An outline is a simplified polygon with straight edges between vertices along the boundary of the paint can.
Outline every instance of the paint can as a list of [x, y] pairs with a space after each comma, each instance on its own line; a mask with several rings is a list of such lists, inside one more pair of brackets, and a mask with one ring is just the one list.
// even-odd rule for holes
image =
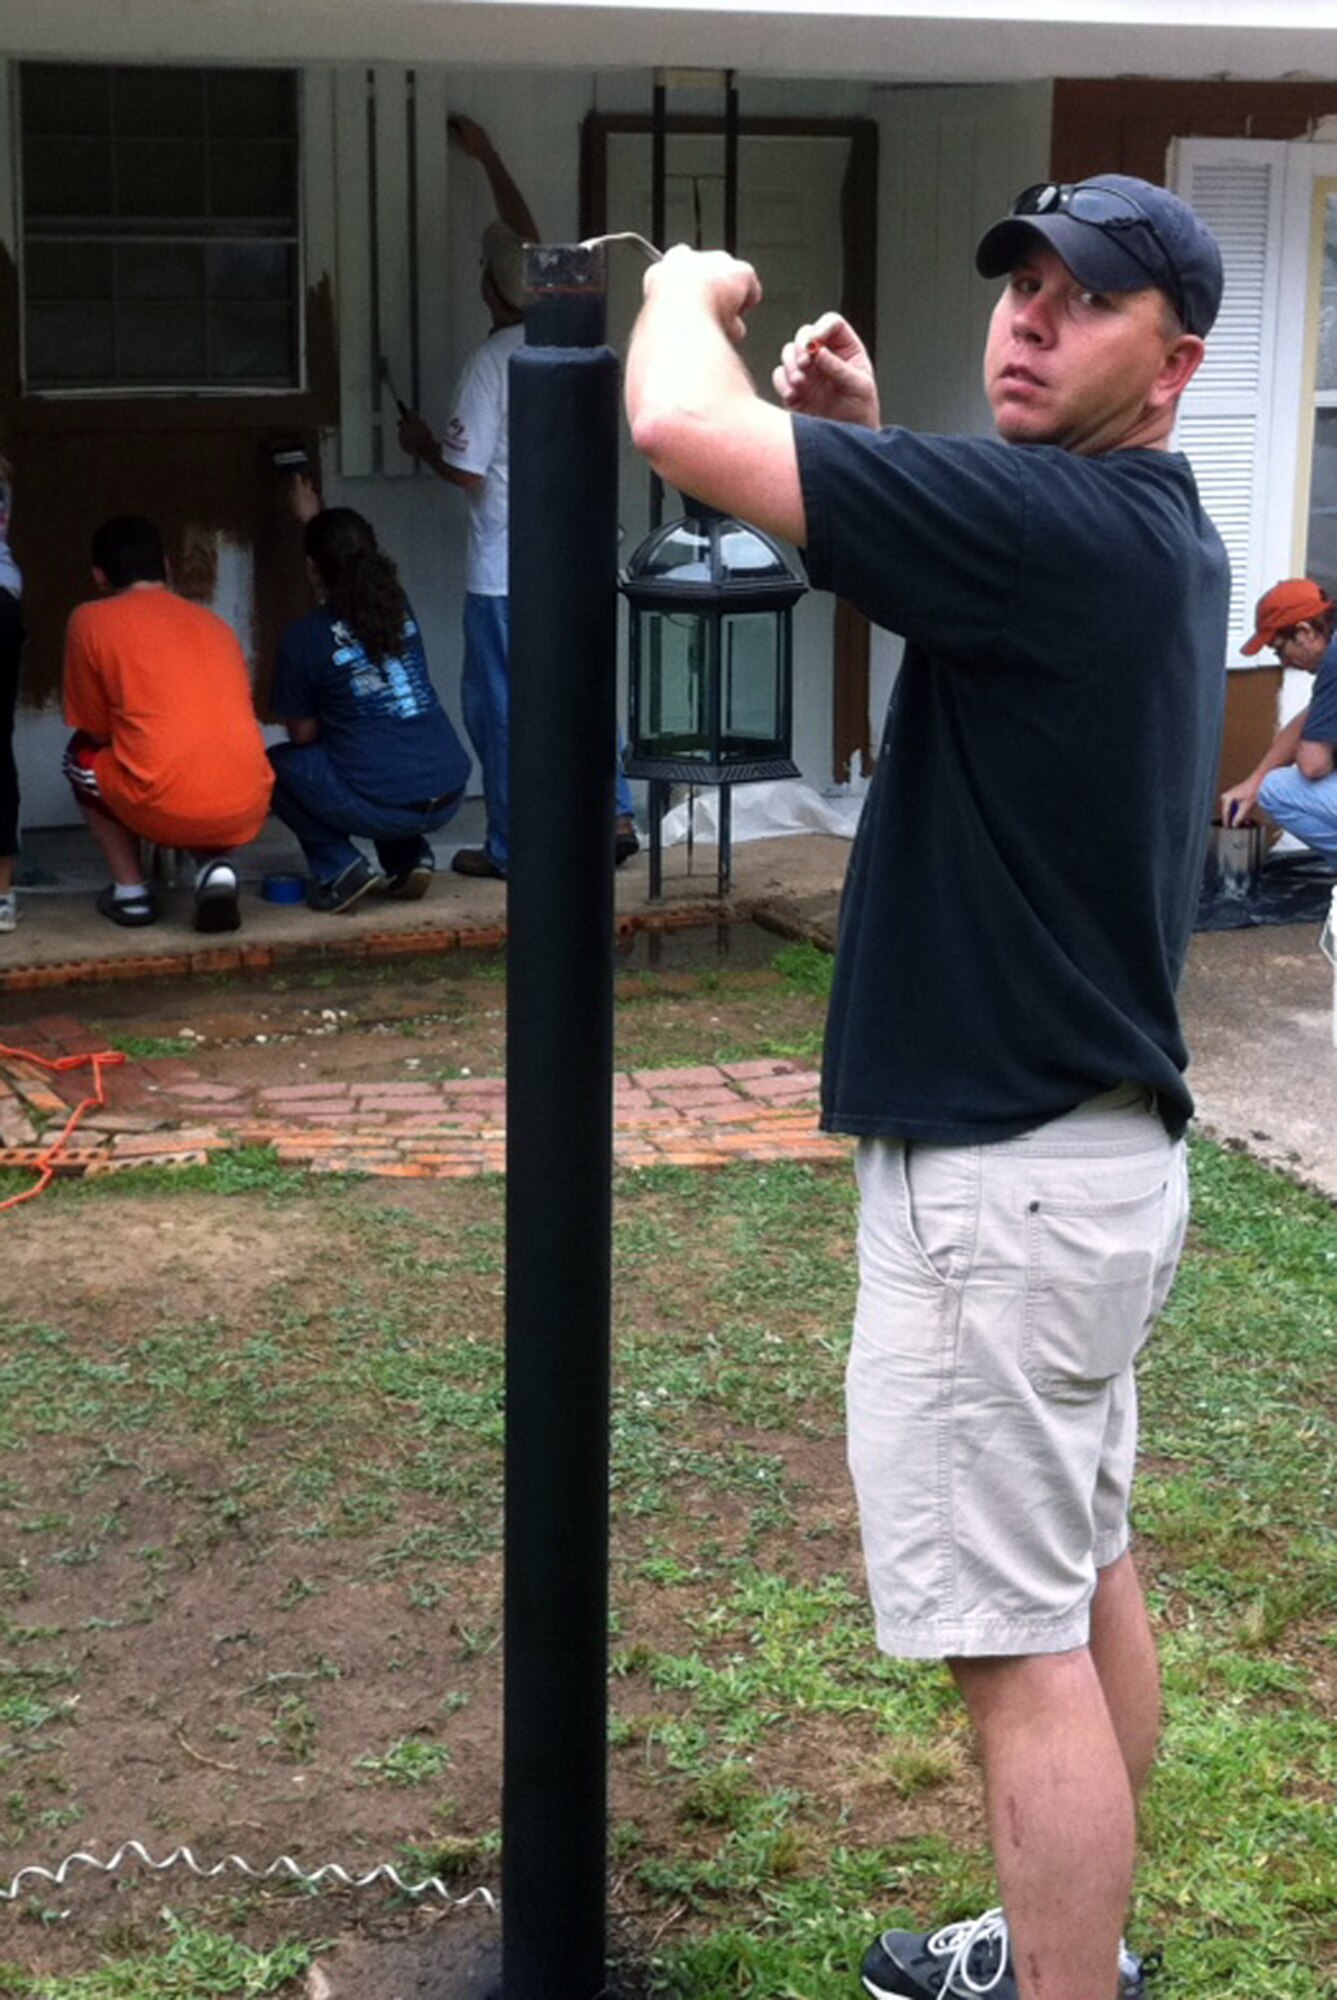
[[1204, 888], [1208, 896], [1246, 901], [1256, 889], [1263, 855], [1264, 830], [1260, 824], [1246, 821], [1228, 826], [1215, 820], [1211, 828], [1206, 860]]
[[261, 896], [268, 903], [293, 905], [303, 902], [305, 898], [305, 880], [299, 873], [267, 873], [263, 878], [261, 886]]

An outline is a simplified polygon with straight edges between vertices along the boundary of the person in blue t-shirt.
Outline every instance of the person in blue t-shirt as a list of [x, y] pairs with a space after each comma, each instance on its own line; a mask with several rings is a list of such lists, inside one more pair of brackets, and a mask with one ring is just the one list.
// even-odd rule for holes
[[1241, 650], [1250, 656], [1270, 646], [1284, 667], [1316, 676], [1310, 703], [1284, 725], [1250, 775], [1221, 795], [1220, 814], [1226, 826], [1248, 818], [1258, 804], [1280, 825], [1337, 867], [1337, 638], [1337, 603], [1313, 580], [1295, 577], [1276, 584], [1257, 602], [1254, 633]]
[[[317, 912], [349, 912], [374, 887], [404, 899], [420, 898], [431, 884], [435, 863], [428, 835], [444, 826], [459, 808], [470, 762], [430, 680], [419, 628], [390, 557], [380, 548], [371, 525], [353, 509], [333, 506], [310, 515], [303, 531], [308, 573], [322, 600], [315, 609], [283, 631], [270, 707], [286, 726], [289, 741], [270, 750], [276, 780], [271, 809], [299, 838], [311, 873], [306, 901]], [[355, 846], [353, 835], [372, 840], [380, 867], [375, 869]]]
[[762, 288], [752, 268], [724, 254], [674, 249], [651, 269], [626, 368], [633, 439], [673, 486], [802, 546], [812, 578], [906, 641], [843, 898], [823, 1071], [824, 1123], [859, 1139], [859, 1287], [847, 1380], [849, 1448], [879, 1647], [894, 1657], [946, 1661], [978, 1734], [1001, 1908], [930, 1931], [883, 1931], [862, 1959], [863, 1987], [874, 2000], [1141, 2000], [1146, 1966], [1121, 1940], [1134, 1869], [1137, 1801], [1156, 1754], [1160, 1695], [1155, 1646], [1131, 1546], [1129, 1507], [1137, 1440], [1136, 1360], [1168, 1292], [1187, 1224], [1186, 1123], [1192, 1109], [1175, 994], [1196, 907], [1219, 761], [1229, 596], [1227, 555], [1172, 435], [1179, 398], [1202, 361], [1223, 290], [1219, 247], [1194, 211], [1163, 187], [1114, 174], [1027, 189], [977, 246], [977, 272], [1001, 281], [985, 344], [984, 379], [997, 437], [935, 437], [883, 425], [868, 350], [838, 312], [798, 328], [772, 378], [781, 407], [758, 395], [738, 350]]

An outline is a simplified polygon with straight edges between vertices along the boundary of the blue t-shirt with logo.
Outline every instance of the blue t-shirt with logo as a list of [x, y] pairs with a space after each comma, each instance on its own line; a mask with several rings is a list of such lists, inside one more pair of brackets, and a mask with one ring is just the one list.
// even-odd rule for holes
[[314, 719], [320, 724], [320, 741], [348, 783], [365, 798], [379, 804], [402, 805], [430, 800], [463, 789], [469, 770], [468, 757], [432, 686], [417, 621], [409, 608], [397, 650], [379, 663], [371, 660], [353, 631], [324, 604], [283, 631], [270, 706], [284, 719]]
[[1307, 717], [1302, 733], [1303, 740], [1337, 746], [1337, 637], [1329, 643], [1318, 668]]

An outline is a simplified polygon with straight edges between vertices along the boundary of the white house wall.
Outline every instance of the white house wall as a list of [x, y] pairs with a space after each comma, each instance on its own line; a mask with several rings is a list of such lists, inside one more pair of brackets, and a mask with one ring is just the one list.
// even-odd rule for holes
[[[1047, 175], [1053, 88], [1048, 82], [1014, 88], [874, 89], [870, 100], [880, 130], [878, 370], [883, 419], [921, 431], [987, 434], [993, 426], [982, 386], [982, 347], [997, 288], [980, 279], [974, 268], [974, 245], [1021, 188]], [[874, 631], [869, 699], [875, 721], [882, 713], [903, 651], [899, 638]]]
[[[332, 149], [329, 170], [322, 160], [307, 172], [308, 284], [327, 267], [333, 276], [339, 332], [343, 408], [340, 432], [324, 441], [325, 498], [366, 512], [396, 559], [421, 623], [435, 682], [458, 725], [466, 502], [457, 490], [407, 464], [394, 441], [394, 404], [373, 383], [370, 252], [359, 224], [369, 201], [365, 145], [339, 141], [340, 115], [347, 130], [367, 74], [351, 66], [307, 72], [307, 105], [335, 102], [336, 113], [308, 119], [308, 132]], [[478, 238], [494, 211], [482, 170], [444, 145], [444, 109], [463, 111], [485, 126], [548, 238], [572, 241], [579, 227], [579, 129], [588, 111], [649, 112], [653, 79], [649, 74], [571, 75], [419, 70], [414, 88], [432, 104], [440, 141], [439, 180], [424, 170], [418, 179], [414, 285], [419, 295], [418, 376], [391, 366], [401, 394], [416, 401], [438, 432], [446, 423], [454, 378], [489, 323], [479, 293]], [[748, 115], [824, 117], [868, 115], [871, 100], [864, 86], [840, 83], [802, 87], [772, 79], [742, 84], [742, 107]], [[796, 746], [804, 772], [816, 785], [828, 782], [831, 768], [831, 685], [826, 658], [814, 671], [800, 671], [796, 702]], [[719, 90], [676, 98], [674, 109], [717, 109]], [[377, 231], [382, 260], [396, 208], [383, 202]], [[382, 333], [397, 325], [382, 293]], [[435, 306], [420, 304], [428, 286], [436, 287]], [[382, 70], [372, 85], [381, 94], [389, 86]], [[437, 271], [431, 246], [438, 246], [445, 272]], [[402, 238], [409, 210], [405, 201], [399, 215]], [[419, 138], [433, 116], [419, 115]]]
[[[464, 111], [485, 126], [550, 240], [571, 240], [578, 230], [580, 126], [588, 112], [649, 111], [652, 72], [466, 69], [357, 63], [306, 65], [303, 72], [303, 233], [308, 294], [327, 275], [335, 298], [340, 380], [340, 426], [321, 440], [325, 497], [365, 512], [396, 561], [421, 622], [435, 682], [458, 725], [466, 504], [461, 493], [408, 463], [395, 441], [395, 406], [379, 375], [384, 354], [397, 390], [441, 430], [458, 370], [488, 325], [478, 290], [478, 239], [493, 210], [485, 175], [446, 144], [446, 111]], [[850, 81], [804, 82], [740, 78], [744, 115], [825, 118], [873, 115], [881, 129], [882, 175], [879, 197], [880, 363], [888, 418], [931, 428], [987, 428], [987, 412], [977, 389], [980, 348], [992, 290], [972, 273], [973, 240], [1020, 184], [1045, 172], [1050, 89], [888, 90]], [[25, 714], [18, 743], [29, 824], [61, 824], [73, 810], [56, 773], [59, 716]], [[827, 661], [800, 675], [796, 749], [809, 782], [826, 784], [831, 772], [831, 688]], [[245, 550], [221, 549], [219, 609], [245, 631]], [[874, 740], [899, 657], [899, 642], [875, 634], [870, 707]], [[674, 93], [674, 110], [716, 109], [719, 89]], [[12, 206], [0, 200], [0, 227], [12, 236]], [[366, 118], [369, 92], [377, 103], [373, 138]], [[407, 109], [410, 90], [415, 104], [412, 147]]]

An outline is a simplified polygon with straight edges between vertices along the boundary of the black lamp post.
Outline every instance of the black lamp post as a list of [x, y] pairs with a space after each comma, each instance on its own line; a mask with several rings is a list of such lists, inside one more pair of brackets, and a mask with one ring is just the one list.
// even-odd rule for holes
[[611, 1287], [613, 847], [616, 722], [618, 361], [604, 340], [606, 282], [603, 250], [561, 245], [528, 249], [525, 342], [510, 359], [511, 767], [508, 982], [505, 1718], [502, 1884], [504, 2000], [594, 2000], [605, 1991], [609, 1387]]
[[661, 894], [661, 820], [664, 795], [671, 782], [720, 786], [719, 888], [727, 894], [731, 870], [729, 789], [733, 784], [798, 776], [792, 756], [792, 607], [807, 588], [775, 541], [754, 527], [688, 498], [684, 517], [652, 531], [633, 554], [619, 583], [630, 607], [628, 775], [652, 780], [650, 894]]

